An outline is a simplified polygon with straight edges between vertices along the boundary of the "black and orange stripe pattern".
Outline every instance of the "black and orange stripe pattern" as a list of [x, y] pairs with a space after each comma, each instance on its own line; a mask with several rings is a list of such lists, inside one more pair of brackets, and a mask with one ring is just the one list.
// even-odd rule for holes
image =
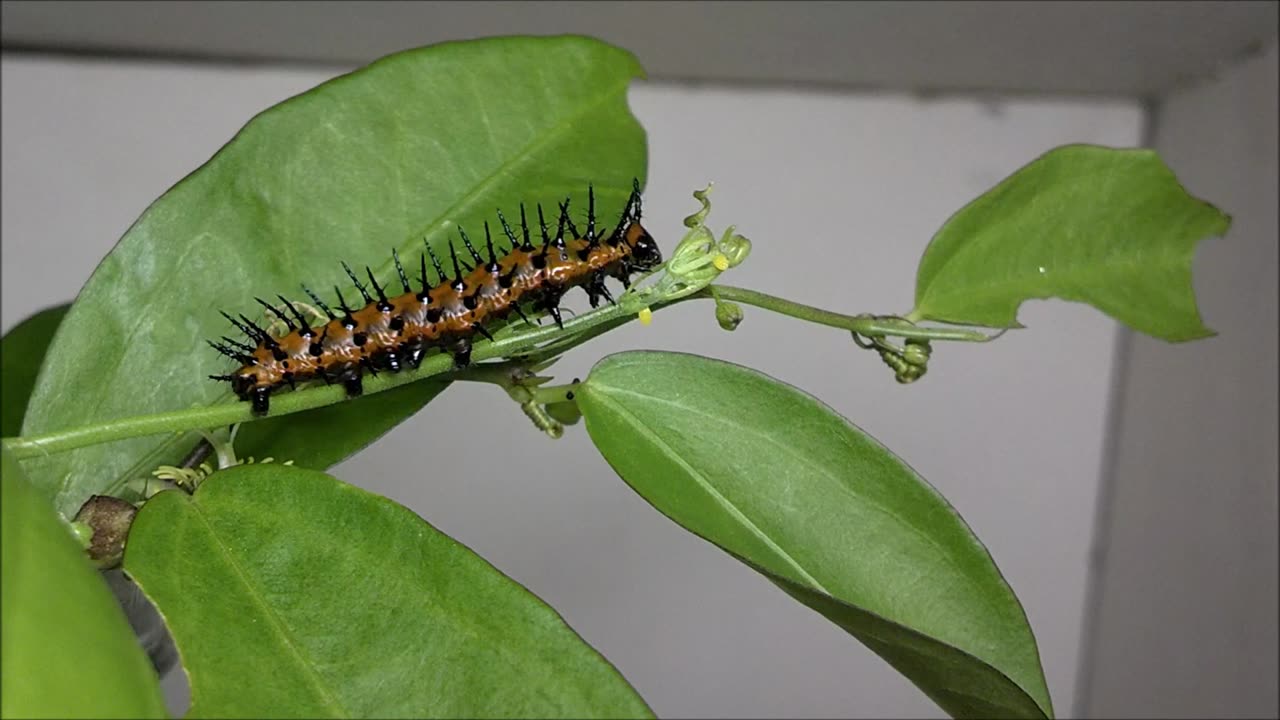
[[[230, 382], [237, 397], [252, 403], [254, 414], [267, 415], [270, 395], [279, 388], [315, 379], [342, 383], [351, 397], [362, 394], [362, 373], [417, 368], [428, 350], [438, 348], [452, 354], [458, 368], [469, 364], [473, 336], [493, 337], [484, 325], [516, 313], [527, 320], [525, 310], [548, 313], [561, 325], [559, 301], [570, 288], [583, 286], [594, 308], [602, 298], [613, 302], [604, 280], [611, 276], [629, 287], [631, 274], [657, 267], [663, 259], [654, 239], [641, 224], [641, 198], [637, 181], [617, 226], [608, 234], [596, 227], [593, 191], [589, 187], [587, 225], [582, 235], [569, 216], [569, 200], [562, 202], [554, 236], [548, 229], [541, 205], [537, 206], [541, 245], [533, 242], [524, 206], [520, 208], [520, 235], [515, 232], [499, 210], [498, 218], [510, 246], [499, 256], [486, 221], [484, 254], [477, 250], [461, 227], [460, 239], [473, 264], [461, 259], [452, 240], [449, 245], [450, 277], [428, 244], [420, 262], [419, 290], [414, 290], [396, 252], [393, 258], [403, 293], [390, 298], [367, 267], [367, 286], [344, 262], [343, 266], [365, 303], [358, 309], [351, 309], [336, 286], [337, 312], [306, 287], [302, 289], [330, 320], [315, 328], [293, 302], [278, 295], [287, 313], [259, 298], [255, 298], [289, 328], [281, 338], [244, 316], [223, 315], [248, 337], [248, 343], [225, 337], [211, 346], [242, 364], [235, 372], [210, 377]], [[428, 259], [438, 281], [429, 283]]]

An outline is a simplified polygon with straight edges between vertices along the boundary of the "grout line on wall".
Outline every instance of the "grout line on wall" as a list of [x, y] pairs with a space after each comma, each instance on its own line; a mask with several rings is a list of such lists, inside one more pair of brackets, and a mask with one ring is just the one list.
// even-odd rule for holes
[[[829, 95], [904, 96], [922, 100], [969, 99], [1004, 100], [1040, 99], [1085, 102], [1132, 102], [1140, 98], [1134, 93], [1110, 92], [1037, 90], [973, 85], [942, 87], [916, 86], [895, 86], [867, 83], [852, 83], [815, 80], [757, 79], [728, 77], [672, 75], [650, 72], [646, 82], [680, 88], [697, 89], [711, 87], [718, 89], [763, 91], [796, 91]], [[349, 72], [378, 59], [318, 60], [287, 56], [258, 55], [240, 56], [212, 52], [84, 46], [59, 46], [10, 41], [0, 48], [6, 57], [73, 58], [86, 60], [200, 64], [236, 68], [329, 69], [337, 73]]]
[[[1078, 647], [1076, 684], [1072, 700], [1070, 717], [1087, 717], [1093, 688], [1093, 655], [1096, 651], [1098, 635], [1101, 631], [1101, 611], [1110, 541], [1111, 511], [1118, 482], [1117, 471], [1121, 429], [1125, 413], [1124, 392], [1129, 380], [1134, 332], [1121, 324], [1117, 323], [1105, 425], [1104, 442], [1099, 471], [1099, 485], [1093, 516], [1093, 533], [1086, 579], [1085, 600]], [[1144, 130], [1143, 145], [1148, 140]]]
[[[1117, 322], [1103, 449], [1099, 474], [1099, 487], [1093, 517], [1093, 542], [1090, 550], [1085, 601], [1078, 648], [1076, 685], [1071, 708], [1073, 716], [1087, 716], [1093, 690], [1093, 658], [1101, 629], [1101, 613], [1107, 557], [1110, 549], [1111, 511], [1119, 481], [1118, 470], [1121, 429], [1125, 413], [1124, 392], [1129, 381], [1135, 332]], [[1162, 100], [1156, 97], [1148, 97], [1141, 100], [1142, 115], [1138, 141], [1139, 147], [1154, 148], [1157, 137]]]
[[240, 56], [190, 51], [170, 51], [153, 49], [105, 48], [86, 46], [58, 46], [6, 41], [0, 48], [6, 58], [55, 60], [62, 59], [109, 62], [114, 61], [165, 64], [191, 64], [236, 69], [252, 68], [291, 69], [329, 69], [339, 73], [348, 72], [364, 64], [359, 62], [323, 61], [281, 56]]

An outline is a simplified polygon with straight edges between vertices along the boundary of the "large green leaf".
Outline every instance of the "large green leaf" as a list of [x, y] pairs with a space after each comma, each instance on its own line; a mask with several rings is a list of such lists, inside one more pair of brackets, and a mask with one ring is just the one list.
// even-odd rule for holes
[[631, 352], [607, 357], [593, 368], [577, 396], [590, 437], [616, 472], [653, 506], [679, 524], [751, 565], [792, 595], [847, 630], [909, 678], [945, 710], [956, 717], [1026, 717], [1053, 715], [1033, 635], [1021, 606], [983, 546], [941, 496], [891, 452], [811, 396], [754, 371], [697, 356], [652, 352]]
[[[584, 210], [587, 183], [594, 182], [599, 213], [606, 219], [622, 210], [634, 176], [645, 177], [645, 134], [625, 105], [627, 87], [642, 71], [630, 53], [583, 37], [519, 37], [449, 43], [396, 54], [262, 112], [208, 162], [153, 203], [100, 265], [69, 312], [36, 388], [23, 434], [41, 433], [119, 417], [176, 409], [228, 399], [226, 387], [205, 377], [231, 368], [203, 343], [230, 329], [218, 309], [261, 316], [253, 296], [304, 298], [298, 284], [349, 286], [338, 260], [369, 266], [395, 288], [391, 248], [416, 265], [424, 237], [441, 250], [460, 224], [482, 236], [481, 222], [495, 219], [495, 208], [517, 217], [519, 201], [550, 203], [569, 195]], [[33, 480], [68, 515], [88, 495], [145, 475], [159, 463], [175, 463], [195, 440], [189, 436], [139, 439], [23, 462]], [[314, 443], [332, 443], [367, 418], [374, 404], [361, 400], [343, 425], [315, 434]]]
[[0, 579], [4, 602], [0, 603], [0, 716], [7, 718], [153, 718], [166, 717], [157, 677], [114, 597], [44, 497], [29, 484], [17, 462], [0, 450], [3, 477], [0, 481], [2, 528]]
[[1213, 206], [1189, 195], [1154, 151], [1073, 145], [1052, 150], [1019, 170], [952, 216], [929, 244], [918, 268], [914, 318], [993, 327], [1018, 327], [1017, 309], [1024, 300], [1053, 297], [1088, 303], [1137, 330], [1172, 342], [1190, 340], [1214, 334], [1201, 321], [1193, 290], [1191, 268], [1195, 246], [1203, 238], [1225, 234], [1231, 219]]
[[553, 610], [467, 549], [401, 506], [315, 471], [275, 465], [251, 465], [212, 474], [192, 497], [179, 491], [162, 492], [145, 505], [133, 523], [124, 566], [166, 617], [190, 679], [193, 717], [633, 717], [650, 715], [646, 706], [614, 668], [576, 635]]
[[26, 319], [14, 327], [0, 339], [0, 437], [11, 437], [19, 434], [30, 396], [50, 343], [70, 305], [63, 305], [44, 310]]

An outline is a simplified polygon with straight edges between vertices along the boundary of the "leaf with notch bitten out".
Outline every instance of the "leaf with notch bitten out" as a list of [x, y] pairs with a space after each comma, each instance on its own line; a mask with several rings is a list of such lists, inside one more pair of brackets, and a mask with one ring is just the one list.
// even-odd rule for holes
[[[369, 264], [386, 285], [399, 289], [391, 258], [392, 247], [416, 270], [424, 238], [441, 251], [463, 225], [472, 237], [483, 237], [483, 221], [495, 228], [496, 208], [514, 219], [521, 202], [551, 206], [568, 196], [581, 212], [589, 183], [594, 183], [598, 212], [607, 223], [621, 212], [635, 177], [644, 182], [646, 155], [645, 133], [626, 105], [627, 86], [643, 71], [630, 53], [588, 37], [501, 37], [448, 43], [398, 53], [283, 102], [256, 116], [215, 156], [152, 204], [98, 267], [69, 312], [33, 394], [23, 435], [51, 432], [114, 419], [231, 400], [228, 387], [205, 376], [229, 371], [232, 363], [204, 346], [205, 340], [233, 331], [217, 311], [262, 315], [253, 297], [303, 299], [300, 282], [329, 295], [334, 284], [351, 288], [338, 263]], [[140, 438], [24, 461], [25, 470], [67, 516], [90, 494], [115, 489], [163, 464], [175, 464], [196, 440], [192, 434]], [[342, 455], [373, 439], [352, 430], [365, 423], [387, 428], [416, 409], [412, 403], [371, 402], [366, 397], [308, 442], [288, 448], [290, 455]], [[281, 456], [287, 453], [268, 439], [257, 452]]]
[[591, 439], [617, 473], [660, 512], [754, 568], [788, 593], [850, 633], [900, 671], [947, 712], [956, 717], [1052, 717], [1052, 707], [1033, 635], [1022, 607], [983, 546], [950, 505], [898, 457], [814, 398], [753, 370], [697, 356], [656, 352], [630, 352], [607, 357], [594, 367], [576, 395]]
[[1207, 237], [1224, 235], [1231, 219], [1212, 205], [1190, 196], [1153, 150], [1072, 145], [1054, 149], [1022, 168], [952, 216], [932, 240], [919, 263], [913, 318], [1000, 328], [1018, 327], [1017, 311], [1023, 300], [1053, 297], [1090, 304], [1136, 330], [1169, 341], [1193, 340], [1214, 334], [1201, 321], [1192, 286], [1191, 267], [1196, 244]]

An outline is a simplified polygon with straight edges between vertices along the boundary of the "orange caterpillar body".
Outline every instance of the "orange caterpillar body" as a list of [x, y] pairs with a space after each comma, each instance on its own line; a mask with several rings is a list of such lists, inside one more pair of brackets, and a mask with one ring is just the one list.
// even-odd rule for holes
[[[483, 324], [516, 313], [527, 320], [521, 304], [536, 312], [545, 310], [560, 324], [559, 300], [570, 287], [584, 287], [594, 308], [602, 298], [612, 301], [604, 279], [612, 276], [628, 287], [632, 273], [651, 269], [663, 261], [658, 246], [641, 224], [641, 199], [637, 182], [617, 226], [607, 237], [595, 228], [594, 193], [590, 188], [586, 232], [580, 236], [568, 213], [568, 200], [561, 203], [558, 227], [552, 237], [538, 205], [542, 244], [535, 246], [521, 205], [521, 237], [517, 237], [500, 211], [497, 216], [512, 247], [499, 257], [485, 222], [487, 257], [478, 252], [460, 227], [461, 240], [476, 265], [467, 269], [450, 241], [451, 278], [444, 273], [439, 259], [428, 246], [420, 261], [420, 291], [414, 291], [395, 251], [393, 257], [404, 294], [389, 298], [367, 267], [368, 287], [344, 263], [344, 267], [366, 303], [360, 309], [349, 308], [337, 287], [338, 314], [309, 289], [302, 288], [330, 320], [321, 327], [312, 327], [294, 304], [280, 296], [291, 317], [261, 299], [256, 300], [286, 324], [290, 332], [278, 338], [242, 315], [239, 320], [222, 313], [253, 342], [249, 344], [226, 337], [210, 345], [243, 365], [231, 374], [209, 376], [230, 383], [237, 396], [252, 403], [254, 414], [266, 415], [273, 390], [318, 378], [328, 383], [341, 382], [351, 397], [361, 395], [363, 371], [416, 369], [428, 349], [439, 348], [452, 354], [459, 368], [469, 364], [472, 338], [477, 334], [493, 339]], [[428, 257], [440, 281], [428, 284]]]

